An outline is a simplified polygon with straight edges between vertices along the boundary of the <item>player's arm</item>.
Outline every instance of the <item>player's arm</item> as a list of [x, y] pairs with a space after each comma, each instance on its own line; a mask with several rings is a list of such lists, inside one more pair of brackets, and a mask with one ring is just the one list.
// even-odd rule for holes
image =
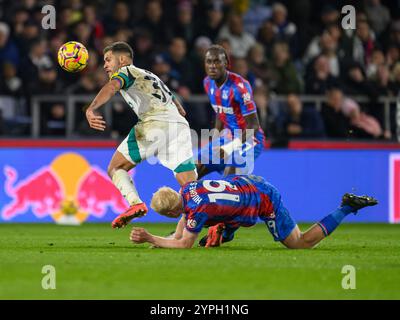
[[180, 239], [170, 238], [161, 237], [153, 235], [143, 228], [133, 228], [133, 229], [130, 235], [130, 240], [137, 244], [149, 242], [156, 247], [165, 248], [191, 248], [198, 237], [198, 233], [190, 232], [184, 228], [182, 237]]
[[[247, 131], [245, 130], [244, 134], [242, 136], [242, 142], [245, 143], [248, 139], [248, 135], [250, 135], [251, 135], [251, 132], [255, 133], [254, 134], [259, 130], [260, 126], [259, 120], [256, 112], [254, 112], [244, 117], [246, 124], [247, 129], [253, 130], [253, 131]], [[247, 132], [250, 133], [248, 134], [247, 133]]]
[[176, 229], [174, 235], [175, 240], [176, 239], [178, 239], [182, 238], [183, 234], [183, 231], [186, 224], [186, 218], [183, 214], [176, 227]]
[[86, 117], [90, 127], [97, 130], [104, 131], [105, 127], [105, 122], [102, 116], [96, 115], [94, 111], [106, 103], [120, 90], [121, 86], [121, 82], [117, 80], [112, 80], [105, 85], [104, 85], [92, 102], [86, 111]]
[[243, 150], [247, 149], [247, 145], [250, 144], [254, 146], [256, 141], [255, 138], [255, 133], [260, 129], [260, 124], [258, 119], [256, 106], [253, 97], [251, 88], [249, 84], [244, 84], [242, 89], [236, 91], [235, 96], [236, 100], [240, 105], [241, 112], [245, 120], [246, 124], [246, 130], [243, 131], [241, 137], [236, 137], [229, 143], [221, 147], [225, 152], [226, 155], [228, 156], [236, 150]]
[[172, 97], [172, 101], [173, 101], [175, 105], [178, 110], [179, 113], [184, 117], [186, 116], [186, 112], [181, 104], [177, 98], [173, 95]]

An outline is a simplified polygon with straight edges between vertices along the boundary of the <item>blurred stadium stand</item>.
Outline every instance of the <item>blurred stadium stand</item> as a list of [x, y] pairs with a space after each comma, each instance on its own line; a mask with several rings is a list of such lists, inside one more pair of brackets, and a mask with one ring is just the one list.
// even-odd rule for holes
[[[110, 129], [101, 134], [87, 127], [83, 111], [107, 79], [102, 67], [102, 49], [111, 42], [121, 40], [131, 44], [135, 53], [134, 64], [154, 72], [183, 100], [192, 129], [212, 128], [214, 115], [202, 88], [204, 51], [212, 43], [221, 43], [231, 55], [231, 69], [247, 78], [252, 85], [261, 123], [272, 145], [283, 146], [293, 139], [391, 141], [400, 140], [400, 1], [371, 0], [359, 1], [320, 1], [306, 0], [290, 1], [254, 0], [188, 0], [85, 1], [81, 0], [57, 1], [22, 0], [18, 1], [0, 0], [0, 138], [44, 138], [48, 137], [122, 139], [129, 131], [136, 117], [119, 96], [102, 110]], [[90, 61], [86, 69], [78, 74], [68, 74], [57, 65], [56, 54], [61, 44], [70, 40], [80, 41], [89, 49]], [[357, 30], [342, 30], [341, 25], [341, 7], [349, 3], [356, 8]], [[53, 4], [57, 11], [56, 30], [41, 29], [42, 9], [43, 4]]]

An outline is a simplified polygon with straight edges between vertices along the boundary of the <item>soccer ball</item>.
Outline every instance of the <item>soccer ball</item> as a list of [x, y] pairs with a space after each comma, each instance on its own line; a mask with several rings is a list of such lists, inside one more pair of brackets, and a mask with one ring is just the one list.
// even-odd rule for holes
[[58, 62], [61, 67], [65, 70], [69, 72], [78, 72], [82, 70], [86, 67], [89, 57], [88, 52], [84, 45], [75, 41], [71, 41], [64, 44], [59, 48], [58, 53]]

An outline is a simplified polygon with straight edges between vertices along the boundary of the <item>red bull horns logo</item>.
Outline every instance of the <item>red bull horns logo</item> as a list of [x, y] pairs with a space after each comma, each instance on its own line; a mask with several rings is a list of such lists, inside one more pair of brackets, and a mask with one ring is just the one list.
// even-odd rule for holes
[[41, 168], [22, 181], [18, 181], [18, 171], [10, 166], [4, 166], [4, 173], [6, 177], [5, 186], [5, 191], [13, 200], [1, 209], [1, 218], [6, 221], [12, 221], [16, 216], [25, 214], [31, 210], [36, 217], [40, 219], [50, 215], [56, 223], [77, 225], [83, 223], [91, 215], [98, 218], [104, 217], [109, 207], [116, 213], [123, 212], [128, 206], [125, 200], [104, 171], [97, 167], [91, 166], [85, 158], [75, 153], [64, 153], [55, 158], [50, 165]]

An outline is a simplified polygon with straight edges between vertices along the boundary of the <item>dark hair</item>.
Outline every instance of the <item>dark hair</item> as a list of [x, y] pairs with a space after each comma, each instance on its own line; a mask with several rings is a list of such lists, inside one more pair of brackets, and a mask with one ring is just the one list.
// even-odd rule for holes
[[112, 51], [114, 53], [126, 53], [132, 60], [133, 58], [133, 50], [129, 44], [125, 42], [119, 41], [120, 42], [115, 42], [112, 44], [104, 48], [103, 53], [104, 54], [108, 52], [108, 51]]
[[218, 56], [219, 54], [223, 54], [225, 56], [228, 66], [230, 65], [230, 60], [228, 55], [225, 49], [225, 48], [220, 45], [213, 45], [209, 47], [206, 52], [208, 52], [212, 51], [217, 52]]

